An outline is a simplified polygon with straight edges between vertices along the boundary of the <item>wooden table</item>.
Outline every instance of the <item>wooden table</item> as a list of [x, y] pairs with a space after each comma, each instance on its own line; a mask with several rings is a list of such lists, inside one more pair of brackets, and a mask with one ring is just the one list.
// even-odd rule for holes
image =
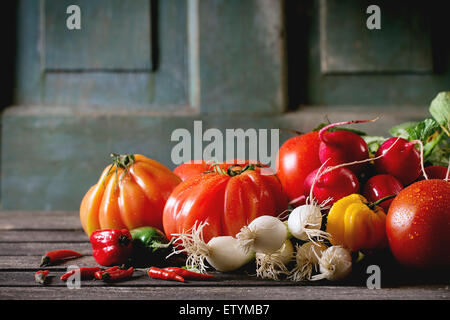
[[[382, 289], [368, 289], [365, 285], [367, 274], [357, 282], [352, 281], [338, 284], [328, 282], [314, 283], [295, 283], [287, 281], [276, 281], [260, 279], [242, 272], [230, 274], [217, 273], [217, 281], [191, 281], [184, 283], [151, 279], [142, 272], [137, 272], [133, 279], [124, 282], [109, 284], [96, 280], [83, 280], [80, 289], [69, 289], [64, 282], [60, 281], [59, 276], [64, 273], [69, 265], [86, 266], [97, 266], [91, 254], [91, 247], [87, 236], [82, 232], [77, 212], [0, 212], [0, 300], [42, 299], [49, 300], [68, 299], [83, 300], [108, 299], [120, 299], [135, 300], [140, 299], [189, 300], [270, 300], [361, 299], [365, 300], [388, 299], [422, 299], [431, 300], [450, 299], [449, 278], [431, 281], [403, 281], [387, 284], [382, 280]], [[51, 270], [48, 284], [44, 286], [34, 282], [34, 273], [38, 270], [41, 257], [45, 252], [57, 249], [71, 249], [84, 253], [84, 257], [47, 268]]]

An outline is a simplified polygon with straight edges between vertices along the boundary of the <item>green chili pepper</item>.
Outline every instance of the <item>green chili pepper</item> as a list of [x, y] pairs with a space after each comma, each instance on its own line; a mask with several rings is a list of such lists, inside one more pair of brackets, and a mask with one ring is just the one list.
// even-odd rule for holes
[[169, 253], [171, 244], [168, 240], [163, 232], [156, 228], [148, 226], [144, 226], [131, 230], [130, 231], [132, 237], [133, 253], [133, 257], [134, 263], [139, 265], [143, 264], [147, 265], [148, 263], [157, 264], [163, 263], [165, 259], [165, 256]]

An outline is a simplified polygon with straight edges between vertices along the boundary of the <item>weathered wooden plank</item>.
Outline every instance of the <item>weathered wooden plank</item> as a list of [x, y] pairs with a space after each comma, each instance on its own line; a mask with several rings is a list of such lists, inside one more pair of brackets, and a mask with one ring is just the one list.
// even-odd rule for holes
[[79, 230], [71, 231], [73, 230], [10, 230], [4, 231], [0, 229], [0, 242], [12, 243], [17, 242], [21, 242], [25, 241], [28, 242], [88, 242], [89, 240], [88, 236], [83, 232]]
[[7, 256], [39, 255], [43, 255], [49, 251], [63, 249], [68, 249], [76, 251], [84, 255], [88, 255], [92, 253], [92, 249], [89, 242], [84, 243], [60, 242], [17, 242], [12, 244], [10, 243], [0, 243], [0, 256], [6, 255]]
[[42, 300], [60, 300], [64, 299], [85, 300], [102, 300], [106, 299], [129, 300], [251, 300], [370, 300], [427, 300], [450, 299], [449, 288], [440, 286], [411, 287], [370, 290], [363, 287], [303, 286], [295, 286], [251, 287], [178, 287], [125, 287], [121, 286], [97, 287], [85, 287], [78, 289], [66, 289], [55, 287], [2, 287], [0, 291], [0, 299], [7, 300], [23, 299]]
[[[137, 269], [134, 273], [131, 279], [126, 280], [114, 283], [108, 283], [103, 281], [81, 280], [81, 286], [107, 286], [116, 287], [118, 286], [133, 287], [137, 286], [142, 287], [148, 286], [159, 287], [170, 287], [199, 286], [203, 287], [228, 286], [291, 286], [306, 285], [285, 280], [281, 281], [262, 279], [242, 274], [215, 273], [216, 278], [211, 280], [187, 280], [183, 284], [182, 282], [153, 279], [146, 274], [145, 269]], [[41, 286], [34, 282], [34, 272], [37, 270], [19, 271], [0, 271], [0, 287], [11, 286]], [[47, 285], [50, 286], [65, 287], [67, 284], [59, 279], [61, 275], [65, 273], [68, 269], [52, 270], [49, 274]]]
[[78, 212], [74, 211], [0, 211], [0, 230], [61, 230], [81, 230], [81, 225]]
[[[41, 256], [37, 255], [29, 256], [0, 256], [0, 270], [38, 270], [41, 260]], [[47, 269], [56, 270], [65, 270], [68, 266], [72, 265], [76, 265], [80, 267], [87, 267], [98, 266], [95, 260], [92, 256], [88, 255], [79, 258], [70, 260], [63, 261], [53, 266], [44, 267]]]
[[[319, 281], [309, 281], [295, 282], [284, 279], [277, 280], [257, 278], [255, 274], [251, 274], [247, 271], [239, 271], [227, 273], [223, 273], [214, 271], [210, 273], [215, 275], [215, 279], [201, 280], [187, 280], [183, 283], [175, 281], [169, 281], [149, 278], [146, 273], [146, 268], [136, 268], [132, 278], [122, 281], [114, 283], [109, 283], [101, 281], [82, 280], [81, 286], [121, 286], [132, 287], [137, 286], [142, 287], [151, 286], [162, 287], [167, 286], [171, 287], [198, 286], [208, 287], [225, 286], [249, 287], [280, 286], [301, 286], [305, 287], [330, 286], [331, 282], [325, 280]], [[21, 270], [13, 269], [5, 270], [0, 270], [0, 286], [30, 286], [39, 285], [34, 282], [33, 274], [40, 269], [35, 267]], [[441, 278], [436, 277], [433, 279], [397, 279], [397, 282], [390, 282], [382, 281], [381, 288], [423, 287], [432, 286], [449, 290], [450, 283]], [[78, 260], [65, 263], [64, 267], [61, 265], [45, 268], [51, 270], [47, 285], [52, 286], [65, 286], [67, 285], [58, 278], [67, 271], [69, 266], [73, 266], [82, 267], [87, 266], [91, 267], [99, 265], [94, 263], [89, 265], [80, 265]], [[367, 287], [364, 276], [359, 275], [358, 280], [354, 277], [350, 277], [343, 281], [338, 283], [333, 283], [335, 287]]]

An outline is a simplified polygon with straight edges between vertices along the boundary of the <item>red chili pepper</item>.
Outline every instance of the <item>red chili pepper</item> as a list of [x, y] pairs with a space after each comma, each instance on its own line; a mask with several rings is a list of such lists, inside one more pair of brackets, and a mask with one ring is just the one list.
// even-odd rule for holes
[[134, 268], [132, 267], [128, 268], [130, 269], [125, 270], [119, 269], [120, 270], [110, 271], [106, 272], [101, 275], [101, 279], [105, 281], [112, 281], [119, 280], [131, 277], [132, 276], [134, 272]]
[[147, 273], [150, 277], [155, 279], [172, 280], [183, 282], [185, 282], [184, 278], [176, 273], [172, 271], [161, 269], [154, 267], [150, 267], [147, 272]]
[[91, 267], [89, 268], [81, 268], [72, 270], [64, 274], [60, 277], [60, 280], [65, 281], [71, 276], [73, 275], [79, 270], [81, 278], [84, 279], [91, 279], [94, 277], [95, 273], [101, 270], [99, 267]]
[[48, 274], [49, 274], [50, 270], [40, 270], [35, 273], [35, 280], [36, 282], [41, 284], [45, 284], [46, 279]]
[[54, 250], [56, 251], [51, 251], [46, 253], [42, 258], [40, 266], [46, 266], [58, 261], [75, 258], [81, 257], [83, 255], [73, 250]]
[[185, 279], [211, 279], [215, 277], [214, 275], [208, 274], [203, 274], [198, 272], [194, 272], [183, 268], [175, 267], [167, 267], [162, 270], [172, 271], [179, 275]]
[[95, 272], [94, 277], [99, 280], [101, 280], [104, 273], [113, 271], [120, 270], [120, 267], [118, 266], [114, 266], [105, 270], [102, 270]]
[[120, 229], [108, 229], [104, 230], [99, 230], [92, 233], [90, 237], [90, 241], [93, 249], [93, 256], [97, 262], [99, 264], [103, 266], [120, 265], [126, 263], [132, 252], [132, 238], [130, 232], [126, 229], [118, 230]]

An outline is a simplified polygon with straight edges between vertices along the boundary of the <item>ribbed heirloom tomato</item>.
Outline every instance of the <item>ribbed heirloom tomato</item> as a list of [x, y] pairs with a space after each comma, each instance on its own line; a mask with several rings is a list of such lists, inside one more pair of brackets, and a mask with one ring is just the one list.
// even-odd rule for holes
[[226, 171], [230, 167], [238, 164], [244, 166], [252, 162], [248, 160], [241, 160], [235, 159], [233, 160], [229, 160], [225, 162], [221, 163], [216, 163], [212, 161], [196, 160], [188, 161], [181, 164], [176, 167], [173, 172], [180, 177], [182, 181], [186, 180], [194, 176], [205, 173], [211, 171], [215, 168], [215, 169], [220, 168]]
[[166, 235], [170, 240], [173, 234], [187, 232], [196, 224], [208, 222], [202, 231], [205, 242], [216, 236], [235, 236], [241, 228], [257, 217], [263, 215], [277, 215], [287, 209], [287, 199], [283, 192], [278, 179], [274, 174], [262, 174], [260, 166], [249, 164], [244, 167], [234, 166], [229, 167], [226, 171], [220, 168], [215, 172], [198, 175], [184, 181], [176, 187], [170, 196], [164, 209], [163, 224]]
[[172, 171], [160, 163], [137, 153], [136, 155], [113, 155], [113, 164], [105, 168], [97, 184], [91, 187], [82, 200], [80, 208], [80, 217], [82, 226], [86, 234], [90, 235], [94, 230], [111, 229], [132, 229], [143, 226], [151, 226], [162, 230], [162, 216], [165, 203], [172, 191], [181, 181]]

